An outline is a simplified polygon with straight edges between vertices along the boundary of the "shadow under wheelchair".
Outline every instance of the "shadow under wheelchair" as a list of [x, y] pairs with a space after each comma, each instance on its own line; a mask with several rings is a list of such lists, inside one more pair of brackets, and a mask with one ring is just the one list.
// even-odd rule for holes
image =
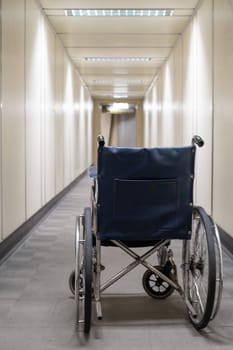
[[93, 321], [96, 326], [114, 326], [126, 324], [135, 325], [156, 324], [185, 323], [187, 322], [186, 311], [184, 304], [177, 294], [165, 300], [154, 300], [145, 295], [141, 294], [107, 294], [107, 293], [102, 296], [103, 319], [99, 321], [96, 317]]
[[232, 347], [233, 340], [232, 327], [229, 327], [229, 321], [222, 315], [219, 321], [215, 321], [210, 325], [204, 329], [198, 331], [188, 322], [187, 311], [185, 305], [178, 295], [174, 294], [165, 300], [152, 299], [142, 294], [112, 294], [105, 293], [102, 297], [102, 305], [104, 313], [104, 316], [102, 320], [98, 320], [96, 316], [92, 321], [94, 328], [94, 337], [101, 338], [101, 329], [105, 329], [107, 327], [127, 327], [127, 329], [136, 329], [139, 327], [150, 329], [154, 329], [153, 326], [159, 327], [160, 331], [164, 327], [169, 330], [175, 326], [178, 332], [182, 329], [186, 329], [186, 333], [193, 337], [198, 338], [204, 345], [224, 347], [228, 349]]

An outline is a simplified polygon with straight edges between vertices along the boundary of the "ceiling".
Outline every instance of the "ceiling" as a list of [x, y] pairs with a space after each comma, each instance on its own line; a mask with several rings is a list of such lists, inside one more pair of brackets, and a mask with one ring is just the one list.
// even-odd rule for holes
[[[169, 55], [177, 40], [190, 19], [199, 0], [114, 0], [40, 0], [41, 5], [50, 22], [77, 68], [84, 82], [89, 89], [92, 96], [98, 98], [142, 98], [146, 92], [161, 66]], [[74, 17], [65, 15], [65, 9], [116, 9], [173, 9], [173, 16], [153, 17]], [[96, 62], [84, 60], [93, 57], [100, 57], [119, 58], [110, 62]], [[125, 61], [121, 58], [131, 58], [138, 58], [134, 62], [130, 61]], [[145, 62], [141, 62], [139, 58], [150, 58]]]

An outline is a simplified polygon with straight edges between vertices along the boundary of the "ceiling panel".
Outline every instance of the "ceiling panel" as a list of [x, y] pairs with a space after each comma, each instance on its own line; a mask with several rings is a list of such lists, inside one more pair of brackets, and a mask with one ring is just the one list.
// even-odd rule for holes
[[148, 47], [150, 48], [144, 48], [140, 53], [138, 47], [130, 48], [117, 48], [113, 47], [109, 48], [103, 47], [93, 48], [79, 47], [77, 48], [68, 48], [67, 50], [70, 55], [74, 60], [80, 57], [139, 57], [164, 58], [168, 56], [170, 51], [170, 48], [160, 48], [158, 47], [154, 48]]
[[[108, 96], [110, 97], [123, 95], [132, 98], [138, 97], [142, 98], [164, 62], [165, 62], [191, 17], [195, 8], [198, 4], [199, 0], [120, 0], [116, 1], [110, 0], [40, 0], [41, 5], [55, 31], [60, 38], [70, 57], [73, 61], [84, 82], [93, 96], [99, 98]], [[173, 9], [173, 16], [155, 17], [75, 17], [65, 15], [65, 9], [116, 9]], [[84, 57], [148, 57], [152, 59], [147, 62], [95, 62], [85, 61]]]
[[124, 66], [126, 67], [116, 66], [110, 66], [110, 67], [103, 64], [102, 67], [97, 65], [93, 66], [92, 64], [90, 67], [86, 65], [79, 65], [79, 71], [81, 75], [90, 76], [106, 76], [104, 75], [110, 76], [121, 75], [119, 76], [126, 75], [130, 76], [128, 75], [148, 76], [146, 75], [154, 76], [157, 72], [160, 65], [158, 63], [157, 67], [140, 67], [138, 66], [134, 67]]
[[95, 18], [86, 18], [82, 17], [82, 18], [63, 16], [48, 16], [48, 17], [56, 32], [60, 34], [68, 33], [70, 34], [81, 33], [85, 33], [89, 34], [94, 33], [103, 34], [107, 33], [110, 34], [114, 33], [123, 34], [151, 34], [155, 33], [162, 34], [168, 34], [172, 33], [176, 34], [180, 34], [183, 30], [185, 26], [189, 19], [189, 16], [175, 17], [147, 18], [101, 18], [103, 17]]
[[95, 0], [84, 0], [86, 1], [80, 0], [41, 0], [42, 7], [46, 9], [51, 9], [49, 8], [57, 9], [72, 8], [70, 9], [81, 8], [190, 8], [194, 9], [199, 1], [197, 0], [143, 0], [145, 1], [137, 0], [98, 0], [98, 2]]
[[140, 42], [140, 47], [153, 47], [151, 48], [160, 47], [172, 47], [175, 43], [179, 36], [179, 34], [145, 34], [147, 35], [139, 34], [113, 34], [106, 33], [99, 35], [95, 34], [61, 34], [60, 37], [62, 41], [65, 46], [70, 48], [79, 47], [113, 47], [117, 48], [126, 47], [137, 47]]

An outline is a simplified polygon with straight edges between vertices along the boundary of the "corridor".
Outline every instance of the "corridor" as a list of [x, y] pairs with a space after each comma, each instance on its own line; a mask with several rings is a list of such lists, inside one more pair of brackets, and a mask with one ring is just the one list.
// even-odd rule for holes
[[[183, 302], [177, 293], [172, 294], [167, 300], [153, 300], [144, 293], [141, 282], [143, 268], [137, 268], [103, 294], [103, 311], [104, 317], [102, 321], [93, 320], [93, 324], [89, 339], [85, 339], [81, 333], [77, 333], [75, 326], [76, 311], [74, 299], [68, 287], [68, 278], [71, 271], [74, 267], [74, 230], [75, 218], [89, 202], [89, 194], [90, 180], [85, 176], [30, 233], [29, 237], [25, 241], [17, 250], [0, 268], [0, 328], [1, 350], [64, 350], [84, 348], [99, 350], [154, 350], [159, 349], [168, 350], [172, 349], [209, 350], [232, 350], [233, 336], [232, 332], [233, 322], [233, 280], [232, 259], [224, 252], [224, 285], [223, 298], [220, 310], [215, 320], [202, 332], [197, 332], [187, 319]], [[106, 268], [103, 274], [103, 280], [122, 264], [127, 263], [129, 259], [118, 248], [103, 248], [103, 262]], [[178, 260], [181, 253], [179, 243], [175, 243], [175, 253]]]
[[[108, 350], [201, 349], [232, 350], [233, 338], [233, 159], [232, 155], [233, 143], [233, 0], [0, 0], [0, 350], [63, 350], [83, 348]], [[75, 219], [89, 203], [90, 181], [86, 174], [89, 167], [97, 163], [97, 135], [103, 135], [108, 146], [137, 147], [141, 150], [173, 148], [189, 148], [195, 134], [204, 139], [204, 146], [197, 149], [195, 160], [185, 173], [190, 196], [186, 202], [175, 197], [185, 187], [183, 179], [158, 175], [158, 166], [149, 160], [149, 173], [122, 180], [167, 181], [170, 195], [153, 194], [149, 187], [135, 195], [140, 203], [153, 202], [151, 209], [153, 220], [155, 211], [155, 198], [160, 206], [162, 198], [175, 214], [179, 204], [184, 204], [191, 218], [191, 206], [200, 206], [212, 217], [219, 230], [223, 248], [224, 268], [223, 300], [217, 318], [203, 331], [197, 332], [187, 319], [184, 305], [178, 293], [174, 293], [166, 300], [153, 300], [146, 295], [142, 286], [143, 267], [138, 267], [104, 293], [103, 302], [104, 319], [100, 322], [93, 316], [90, 338], [86, 338], [75, 329], [76, 312], [74, 298], [68, 287], [68, 278], [74, 267], [74, 239]], [[102, 273], [103, 282], [131, 260], [116, 248], [103, 248], [103, 264], [107, 267]], [[175, 241], [173, 245], [178, 268], [181, 263], [181, 242]], [[192, 254], [189, 269], [203, 271], [202, 256], [196, 264]], [[191, 302], [204, 310], [197, 291]], [[115, 216], [115, 203], [111, 195], [109, 207]], [[136, 204], [128, 194], [130, 210], [134, 211]], [[131, 188], [127, 181], [122, 193]], [[185, 232], [190, 235], [191, 221]], [[193, 290], [197, 289], [194, 275]], [[141, 192], [147, 198], [143, 202]]]

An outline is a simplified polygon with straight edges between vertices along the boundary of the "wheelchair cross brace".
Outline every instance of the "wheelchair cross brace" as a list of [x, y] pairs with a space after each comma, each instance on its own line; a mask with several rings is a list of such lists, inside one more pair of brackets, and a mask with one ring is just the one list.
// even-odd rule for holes
[[[136, 261], [134, 261], [113, 276], [102, 285], [101, 284], [101, 242], [97, 238], [96, 243], [96, 268], [94, 288], [94, 294], [96, 305], [96, 312], [98, 320], [102, 319], [101, 293], [112, 285], [140, 264], [141, 264], [148, 269], [153, 273], [158, 276], [165, 281], [175, 289], [176, 289], [181, 296], [184, 300], [189, 310], [195, 318], [196, 313], [194, 309], [186, 296], [186, 291], [183, 291], [179, 284], [175, 273], [175, 277], [173, 280], [168, 277], [155, 267], [149, 263], [146, 259], [150, 258], [149, 257], [163, 246], [169, 243], [169, 240], [164, 240], [160, 241], [154, 245], [151, 249], [140, 256], [127, 246], [120, 241], [112, 240], [111, 241], [114, 245], [120, 248], [127, 254], [132, 257]], [[175, 267], [174, 263], [171, 264]]]

